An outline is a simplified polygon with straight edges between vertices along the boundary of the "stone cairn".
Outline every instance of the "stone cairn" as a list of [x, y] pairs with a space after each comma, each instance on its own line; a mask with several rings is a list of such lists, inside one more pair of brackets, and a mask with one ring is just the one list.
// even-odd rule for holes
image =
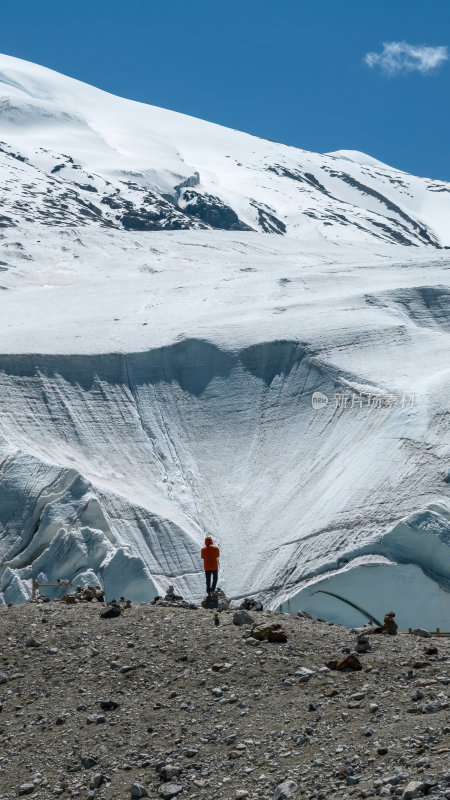
[[96, 602], [105, 603], [105, 591], [98, 585], [89, 585], [86, 587], [76, 586], [75, 591], [59, 598], [59, 602], [63, 602], [67, 604], [72, 604], [90, 602]]
[[174, 606], [182, 608], [197, 609], [197, 605], [190, 603], [184, 599], [181, 595], [176, 594], [173, 585], [169, 585], [169, 586], [164, 597], [158, 595], [152, 599], [151, 604], [159, 606]]
[[[52, 602], [59, 602], [68, 604], [72, 604], [90, 602], [97, 602], [104, 603], [105, 591], [98, 585], [89, 585], [85, 587], [76, 586], [75, 591], [58, 598], [52, 598], [44, 593], [40, 593], [36, 598], [31, 598], [26, 602], [33, 604], [40, 604]], [[59, 580], [57, 584], [55, 584], [55, 588], [62, 587], [69, 585], [67, 581]]]
[[375, 628], [374, 633], [379, 633], [391, 635], [397, 635], [398, 626], [394, 619], [395, 615], [395, 612], [391, 611], [386, 613], [383, 626]]
[[201, 601], [201, 606], [206, 609], [213, 609], [217, 611], [225, 611], [229, 609], [231, 601], [228, 599], [222, 589], [218, 588], [214, 592], [208, 595]]

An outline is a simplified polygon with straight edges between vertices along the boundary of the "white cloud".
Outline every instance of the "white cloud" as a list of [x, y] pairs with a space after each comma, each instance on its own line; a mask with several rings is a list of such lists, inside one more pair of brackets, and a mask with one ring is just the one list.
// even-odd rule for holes
[[417, 71], [424, 75], [428, 74], [450, 58], [447, 46], [438, 46], [412, 45], [405, 42], [385, 42], [383, 46], [383, 50], [379, 53], [367, 53], [364, 60], [369, 67], [379, 67], [384, 72], [390, 75], [394, 75], [413, 71]]

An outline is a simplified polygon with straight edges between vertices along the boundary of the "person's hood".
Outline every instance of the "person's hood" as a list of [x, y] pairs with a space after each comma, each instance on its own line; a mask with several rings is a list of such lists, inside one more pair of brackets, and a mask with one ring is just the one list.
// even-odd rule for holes
[[205, 545], [208, 546], [213, 544], [213, 542], [212, 538], [208, 536], [208, 537], [205, 538]]

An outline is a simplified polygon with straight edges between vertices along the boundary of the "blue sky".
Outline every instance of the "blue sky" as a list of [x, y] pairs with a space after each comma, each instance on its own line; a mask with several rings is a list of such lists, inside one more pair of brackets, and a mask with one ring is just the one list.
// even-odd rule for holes
[[[41, 64], [119, 95], [180, 111], [267, 138], [319, 152], [341, 149], [359, 149], [399, 168], [420, 175], [450, 179], [450, 65], [445, 48], [450, 46], [450, 0], [219, 0], [13, 0], [1, 8], [0, 51]], [[388, 43], [406, 43], [411, 49], [394, 48]], [[434, 50], [410, 50], [424, 45]]]

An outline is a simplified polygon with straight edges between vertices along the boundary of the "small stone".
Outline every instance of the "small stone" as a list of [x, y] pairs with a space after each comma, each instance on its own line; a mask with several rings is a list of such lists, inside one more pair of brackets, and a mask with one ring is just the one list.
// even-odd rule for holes
[[119, 708], [119, 704], [115, 701], [111, 700], [103, 700], [101, 701], [100, 702], [100, 706], [102, 710], [107, 711], [114, 710], [118, 708]]
[[183, 786], [176, 784], [171, 783], [161, 786], [159, 793], [161, 797], [165, 800], [169, 800], [177, 795], [183, 791]]
[[442, 704], [439, 700], [435, 699], [437, 700], [431, 701], [423, 705], [422, 709], [423, 713], [436, 713], [442, 709]]
[[369, 705], [369, 709], [371, 713], [376, 713], [379, 709], [379, 705], [375, 703], [370, 703]]
[[147, 797], [148, 795], [147, 791], [144, 786], [138, 783], [133, 783], [130, 789], [132, 799], [133, 798], [140, 798]]
[[402, 795], [403, 800], [411, 800], [416, 797], [420, 793], [421, 793], [424, 786], [423, 782], [417, 781], [410, 781], [405, 788]]
[[239, 789], [240, 790], [236, 790], [235, 795], [236, 800], [245, 800], [243, 799], [249, 797], [249, 793], [247, 790]]
[[314, 671], [305, 667], [299, 667], [294, 674], [295, 676], [299, 677], [299, 682], [307, 682], [315, 674]]
[[30, 794], [34, 791], [35, 787], [36, 786], [32, 783], [24, 783], [19, 787], [18, 792], [19, 795], [25, 795]]
[[96, 759], [92, 757], [87, 755], [83, 755], [82, 757], [81, 755], [81, 764], [83, 768], [87, 769], [91, 768], [97, 764], [97, 763]]
[[101, 773], [97, 773], [92, 776], [90, 780], [90, 784], [89, 784], [91, 789], [99, 788], [103, 782], [104, 778], [104, 777]]
[[0, 673], [0, 685], [3, 684], [7, 683], [9, 679], [7, 675], [2, 673]]
[[26, 639], [25, 643], [25, 647], [30, 648], [36, 648], [41, 646], [41, 643], [38, 641], [32, 636]]
[[289, 800], [296, 792], [298, 788], [297, 784], [291, 780], [286, 780], [277, 786], [274, 792], [274, 800]]
[[340, 694], [340, 690], [336, 687], [332, 687], [324, 692], [324, 696], [332, 698]]
[[163, 766], [160, 771], [160, 775], [163, 780], [167, 782], [171, 781], [175, 778], [179, 776], [181, 769], [173, 764], [169, 764]]

